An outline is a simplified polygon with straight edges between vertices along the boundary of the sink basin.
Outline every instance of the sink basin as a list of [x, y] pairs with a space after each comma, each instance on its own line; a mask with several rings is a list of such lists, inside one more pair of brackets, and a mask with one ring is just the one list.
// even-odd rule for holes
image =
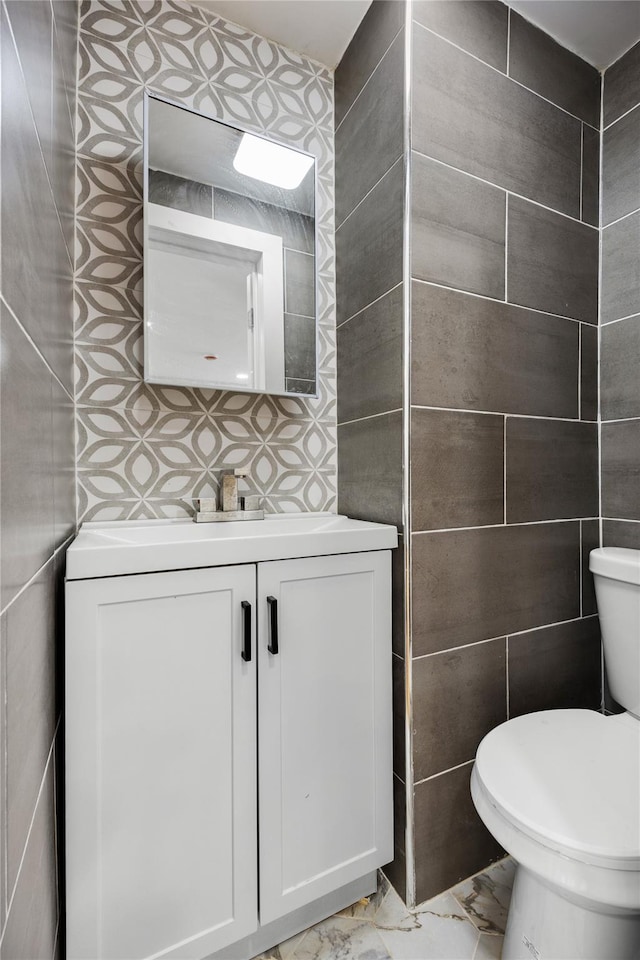
[[328, 513], [267, 515], [264, 520], [197, 524], [189, 520], [147, 520], [128, 523], [116, 521], [84, 523], [67, 553], [66, 578], [71, 580], [263, 561], [393, 548], [397, 545], [397, 532], [394, 526], [363, 521]]

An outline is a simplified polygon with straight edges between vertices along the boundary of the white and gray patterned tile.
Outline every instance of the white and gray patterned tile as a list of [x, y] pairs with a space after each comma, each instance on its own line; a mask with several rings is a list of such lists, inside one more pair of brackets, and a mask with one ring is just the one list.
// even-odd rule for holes
[[[216, 489], [216, 470], [229, 465], [248, 466], [268, 509], [276, 511], [336, 509], [335, 301], [333, 223], [333, 77], [326, 68], [211, 13], [177, 0], [82, 0], [81, 17], [77, 157], [76, 306], [76, 384], [80, 517], [98, 519], [188, 515], [190, 498]], [[270, 135], [313, 153], [318, 159], [318, 227], [319, 397], [310, 400], [149, 385], [142, 380], [142, 107], [144, 90], [155, 91], [210, 116]]]

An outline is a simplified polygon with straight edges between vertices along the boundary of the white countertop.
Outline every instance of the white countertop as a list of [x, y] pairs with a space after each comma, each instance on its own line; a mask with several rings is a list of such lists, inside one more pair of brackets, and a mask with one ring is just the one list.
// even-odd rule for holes
[[397, 547], [397, 531], [394, 526], [358, 520], [330, 513], [268, 514], [264, 520], [196, 524], [190, 520], [161, 520], [94, 522], [84, 523], [66, 555], [66, 579], [73, 580], [183, 569], [386, 549]]

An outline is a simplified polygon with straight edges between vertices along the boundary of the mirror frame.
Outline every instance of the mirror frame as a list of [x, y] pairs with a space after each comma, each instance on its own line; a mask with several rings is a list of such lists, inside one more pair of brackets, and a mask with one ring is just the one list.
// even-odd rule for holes
[[[292, 397], [310, 400], [319, 398], [319, 330], [318, 307], [319, 298], [318, 261], [319, 234], [317, 213], [318, 201], [318, 161], [316, 156], [282, 141], [255, 131], [247, 127], [224, 121], [186, 106], [151, 89], [145, 89], [143, 104], [143, 317], [144, 357], [143, 382], [168, 386], [183, 386], [193, 389], [217, 390], [223, 392], [271, 396]], [[147, 305], [149, 301], [148, 284], [148, 272], [145, 267], [146, 253], [149, 241], [149, 225], [147, 211], [149, 200], [149, 113], [151, 100], [156, 100], [244, 134], [248, 133], [313, 159], [314, 221], [314, 257], [315, 393], [302, 393], [259, 390], [254, 387], [245, 387], [232, 385], [200, 384], [162, 381], [147, 379], [147, 328], [149, 321], [147, 314]], [[285, 311], [283, 306], [283, 328]]]

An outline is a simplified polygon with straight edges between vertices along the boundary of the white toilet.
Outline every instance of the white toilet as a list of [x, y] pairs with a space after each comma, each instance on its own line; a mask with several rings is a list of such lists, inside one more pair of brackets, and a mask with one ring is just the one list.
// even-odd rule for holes
[[590, 553], [590, 568], [594, 575], [610, 693], [627, 712], [612, 717], [582, 709], [550, 710], [514, 718], [491, 731], [480, 744], [471, 778], [472, 799], [487, 828], [518, 863], [503, 948], [504, 960], [640, 960], [640, 550], [601, 548]]

